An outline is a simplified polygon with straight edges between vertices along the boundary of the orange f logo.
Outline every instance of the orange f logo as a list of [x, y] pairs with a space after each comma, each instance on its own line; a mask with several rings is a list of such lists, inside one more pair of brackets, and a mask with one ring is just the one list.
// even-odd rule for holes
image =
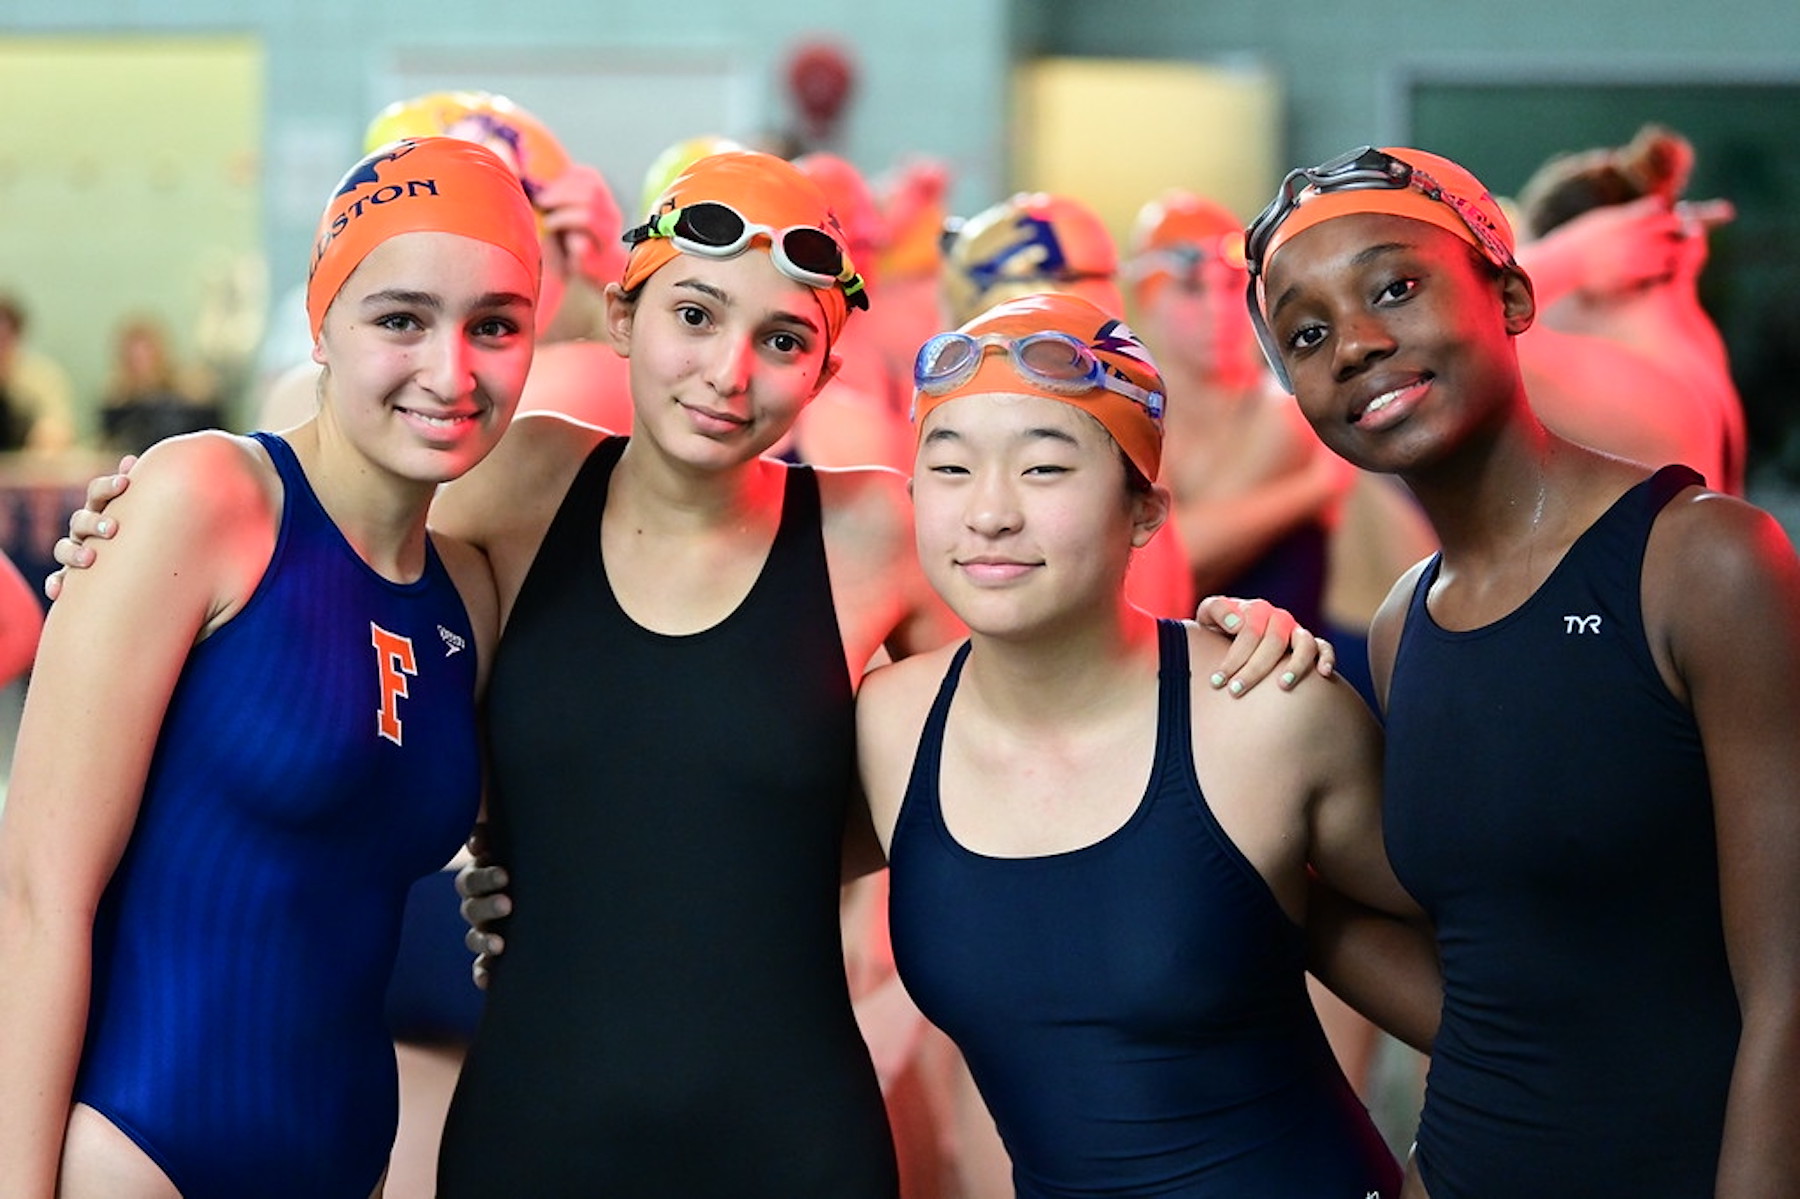
[[402, 744], [402, 727], [397, 708], [397, 700], [409, 694], [407, 676], [417, 674], [414, 652], [410, 638], [394, 634], [371, 622], [371, 640], [376, 651], [380, 696], [378, 712], [378, 734], [398, 745]]

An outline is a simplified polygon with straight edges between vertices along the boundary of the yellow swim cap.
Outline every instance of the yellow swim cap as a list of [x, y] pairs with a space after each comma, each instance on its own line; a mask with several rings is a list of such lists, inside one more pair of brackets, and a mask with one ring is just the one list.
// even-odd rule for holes
[[749, 149], [737, 141], [721, 135], [704, 134], [681, 140], [665, 148], [652, 162], [647, 170], [642, 184], [636, 216], [642, 217], [654, 209], [658, 200], [674, 181], [698, 160], [715, 154]]
[[474, 89], [428, 93], [388, 105], [371, 121], [364, 135], [365, 153], [402, 138], [456, 137], [486, 146], [514, 170], [535, 207], [541, 190], [569, 169], [571, 159], [558, 139], [539, 118], [504, 96]]

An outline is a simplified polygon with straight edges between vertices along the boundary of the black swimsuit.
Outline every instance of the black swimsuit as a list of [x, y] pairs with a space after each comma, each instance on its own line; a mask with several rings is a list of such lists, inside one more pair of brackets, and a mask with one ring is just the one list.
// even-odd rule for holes
[[739, 608], [714, 627], [684, 637], [655, 634], [630, 619], [615, 600], [602, 565], [600, 527], [609, 479], [625, 441], [603, 441], [576, 477], [525, 582], [501, 644], [490, 688], [493, 781], [490, 796], [498, 859], [512, 872], [515, 909], [480, 1031], [449, 1114], [440, 1164], [441, 1196], [678, 1196], [682, 1199], [891, 1199], [897, 1192], [893, 1147], [875, 1075], [851, 1012], [839, 930], [840, 857], [846, 805], [855, 794], [853, 694], [826, 573], [816, 478], [807, 467], [790, 467], [779, 530], [760, 576]]

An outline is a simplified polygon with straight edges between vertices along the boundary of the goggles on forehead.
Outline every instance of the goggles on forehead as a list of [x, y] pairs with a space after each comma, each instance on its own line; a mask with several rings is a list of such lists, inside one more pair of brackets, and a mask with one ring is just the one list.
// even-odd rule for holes
[[988, 349], [1006, 349], [1015, 372], [1025, 381], [1052, 393], [1075, 396], [1100, 388], [1124, 396], [1144, 408], [1153, 421], [1160, 423], [1165, 405], [1162, 392], [1148, 390], [1113, 374], [1087, 344], [1070, 335], [1054, 331], [1043, 331], [1016, 338], [994, 333], [975, 336], [958, 332], [941, 333], [928, 340], [916, 356], [913, 379], [918, 392], [938, 397], [958, 388], [975, 376]]
[[1285, 176], [1275, 197], [1247, 228], [1244, 247], [1245, 265], [1249, 275], [1246, 296], [1255, 330], [1266, 357], [1282, 385], [1291, 392], [1293, 387], [1257, 298], [1257, 281], [1275, 233], [1300, 205], [1302, 195], [1309, 190], [1319, 194], [1368, 189], [1400, 190], [1410, 188], [1449, 208], [1469, 230], [1479, 248], [1497, 267], [1515, 266], [1512, 253], [1491, 228], [1486, 218], [1471, 201], [1443, 187], [1424, 169], [1416, 167], [1373, 146], [1365, 146], [1312, 167], [1294, 169]]
[[666, 238], [683, 253], [714, 259], [728, 259], [745, 252], [758, 234], [769, 237], [771, 257], [777, 269], [790, 278], [821, 290], [841, 285], [848, 307], [866, 309], [869, 305], [865, 284], [842, 245], [826, 231], [815, 226], [797, 225], [782, 229], [751, 223], [730, 206], [718, 201], [703, 201], [656, 215], [650, 221], [624, 232], [623, 241], [633, 246], [655, 238]]

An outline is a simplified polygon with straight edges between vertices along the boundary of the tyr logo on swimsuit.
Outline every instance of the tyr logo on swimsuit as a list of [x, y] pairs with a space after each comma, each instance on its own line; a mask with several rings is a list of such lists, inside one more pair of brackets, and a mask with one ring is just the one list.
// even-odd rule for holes
[[1574, 635], [1591, 634], [1599, 634], [1601, 630], [1601, 615], [1595, 614], [1586, 616], [1572, 615], [1567, 615], [1563, 617], [1565, 624], [1565, 633]]

